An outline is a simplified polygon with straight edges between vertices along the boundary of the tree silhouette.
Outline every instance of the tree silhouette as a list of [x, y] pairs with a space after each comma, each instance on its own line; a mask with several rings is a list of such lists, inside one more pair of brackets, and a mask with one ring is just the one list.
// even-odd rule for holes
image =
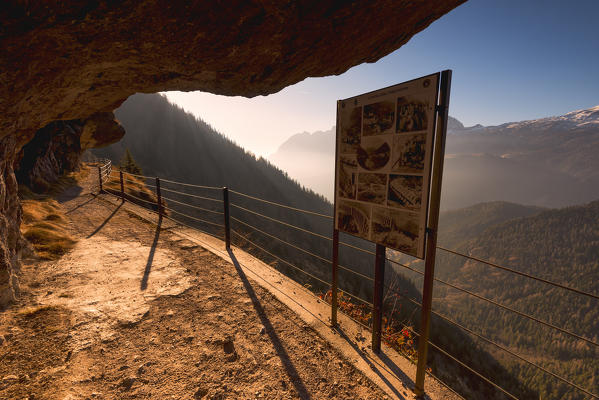
[[134, 174], [141, 175], [142, 171], [141, 169], [133, 158], [129, 149], [127, 148], [120, 162], [120, 167], [123, 171]]

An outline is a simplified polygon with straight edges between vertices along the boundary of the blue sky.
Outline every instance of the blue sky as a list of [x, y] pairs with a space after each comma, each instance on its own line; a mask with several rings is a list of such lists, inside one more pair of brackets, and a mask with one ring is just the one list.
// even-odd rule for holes
[[567, 2], [554, 0], [471, 0], [439, 19], [401, 48], [375, 63], [358, 65], [341, 75], [322, 78], [309, 78], [276, 94], [252, 99], [218, 96], [200, 92], [185, 93], [169, 92], [169, 99], [203, 119], [247, 149], [266, 157], [294, 133], [330, 129], [335, 120], [335, 103], [337, 99], [349, 97], [448, 68], [453, 70], [450, 114], [469, 126], [478, 123], [489, 125], [562, 114], [578, 109], [588, 108], [599, 104], [599, 0], [572, 0]]

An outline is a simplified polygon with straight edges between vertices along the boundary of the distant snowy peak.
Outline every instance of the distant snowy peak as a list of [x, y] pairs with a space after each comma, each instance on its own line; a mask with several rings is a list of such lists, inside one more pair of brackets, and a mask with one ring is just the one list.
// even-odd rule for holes
[[526, 121], [509, 123], [499, 126], [511, 129], [517, 129], [531, 127], [546, 128], [557, 127], [569, 129], [584, 128], [599, 128], [599, 105], [588, 109], [573, 111], [561, 116], [550, 117]]
[[510, 131], [516, 131], [524, 129], [532, 129], [540, 131], [545, 131], [549, 129], [557, 128], [561, 130], [584, 129], [599, 129], [599, 105], [592, 108], [574, 111], [558, 116], [515, 122], [510, 122], [495, 126], [485, 126], [478, 124], [470, 127], [466, 127], [455, 118], [449, 117], [448, 122], [448, 133], [459, 134], [463, 134], [481, 132], [496, 133]]
[[566, 114], [563, 116], [557, 118], [563, 119], [567, 119], [578, 122], [580, 124], [585, 124], [590, 123], [599, 124], [599, 105], [589, 109], [574, 111]]

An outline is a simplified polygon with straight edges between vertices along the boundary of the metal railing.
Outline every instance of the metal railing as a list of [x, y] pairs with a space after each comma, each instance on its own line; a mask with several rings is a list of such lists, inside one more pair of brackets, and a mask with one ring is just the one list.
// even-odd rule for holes
[[[270, 258], [303, 275], [326, 288], [331, 286], [331, 282], [316, 272], [291, 262], [258, 242], [267, 240], [298, 252], [317, 262], [328, 265], [332, 263], [330, 255], [316, 252], [257, 226], [249, 221], [250, 218], [274, 224], [295, 234], [305, 234], [315, 240], [330, 244], [333, 239], [328, 236], [252, 209], [247, 203], [255, 202], [265, 206], [287, 211], [311, 218], [316, 218], [329, 224], [332, 232], [333, 215], [294, 207], [225, 188], [187, 183], [113, 170], [110, 160], [103, 160], [98, 168], [98, 185], [101, 193], [110, 193], [120, 198], [123, 202], [129, 200], [178, 224], [224, 240], [226, 247], [230, 247], [232, 232], [236, 239]], [[465, 326], [434, 308], [433, 315], [491, 346], [592, 398], [599, 399], [599, 395], [544, 367], [527, 357], [485, 336], [476, 330]], [[551, 323], [445, 280], [435, 277], [434, 281], [508, 312], [571, 337], [594, 347], [599, 347], [597, 341]], [[598, 301], [599, 295], [558, 283], [448, 248], [437, 246], [437, 250], [458, 256], [528, 279]], [[428, 339], [433, 349], [452, 360], [503, 394], [514, 399], [518, 398], [495, 382]], [[142, 185], [154, 189], [153, 198], [141, 198], [131, 190], [127, 191], [131, 184], [143, 191]], [[352, 299], [372, 308], [374, 303], [345, 288], [337, 288]], [[370, 282], [373, 278], [353, 268], [343, 265], [337, 265], [340, 269]], [[341, 246], [374, 257], [374, 252], [354, 244], [338, 241]], [[385, 289], [400, 296], [416, 306], [422, 307], [420, 302], [387, 285]], [[386, 261], [422, 276], [422, 271], [387, 257]], [[407, 327], [416, 336], [420, 335], [411, 328]], [[229, 215], [232, 209], [236, 211], [237, 215]], [[161, 196], [164, 192], [170, 193], [169, 197]], [[229, 201], [229, 193], [236, 197]], [[222, 219], [218, 223], [214, 218]], [[366, 327], [361, 321], [355, 321]]]

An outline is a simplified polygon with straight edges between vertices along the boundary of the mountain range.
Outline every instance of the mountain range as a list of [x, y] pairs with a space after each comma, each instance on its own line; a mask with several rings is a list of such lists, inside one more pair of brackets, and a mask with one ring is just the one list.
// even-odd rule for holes
[[280, 146], [277, 151], [268, 157], [269, 161], [289, 174], [292, 178], [302, 182], [311, 189], [332, 201], [333, 195], [334, 173], [335, 131], [334, 125], [331, 129], [324, 131], [319, 131], [312, 133], [305, 132], [293, 135]]
[[[587, 202], [599, 198], [599, 136], [599, 106], [584, 110], [574, 111], [561, 116], [518, 122], [511, 122], [495, 126], [478, 125], [466, 127], [455, 118], [449, 117], [441, 208], [445, 210], [461, 208], [482, 202], [498, 200], [547, 207], [559, 207]], [[328, 131], [311, 134], [305, 132], [291, 137], [268, 159], [274, 164], [305, 185], [331, 200], [333, 196], [334, 174], [334, 141], [335, 127]]]

